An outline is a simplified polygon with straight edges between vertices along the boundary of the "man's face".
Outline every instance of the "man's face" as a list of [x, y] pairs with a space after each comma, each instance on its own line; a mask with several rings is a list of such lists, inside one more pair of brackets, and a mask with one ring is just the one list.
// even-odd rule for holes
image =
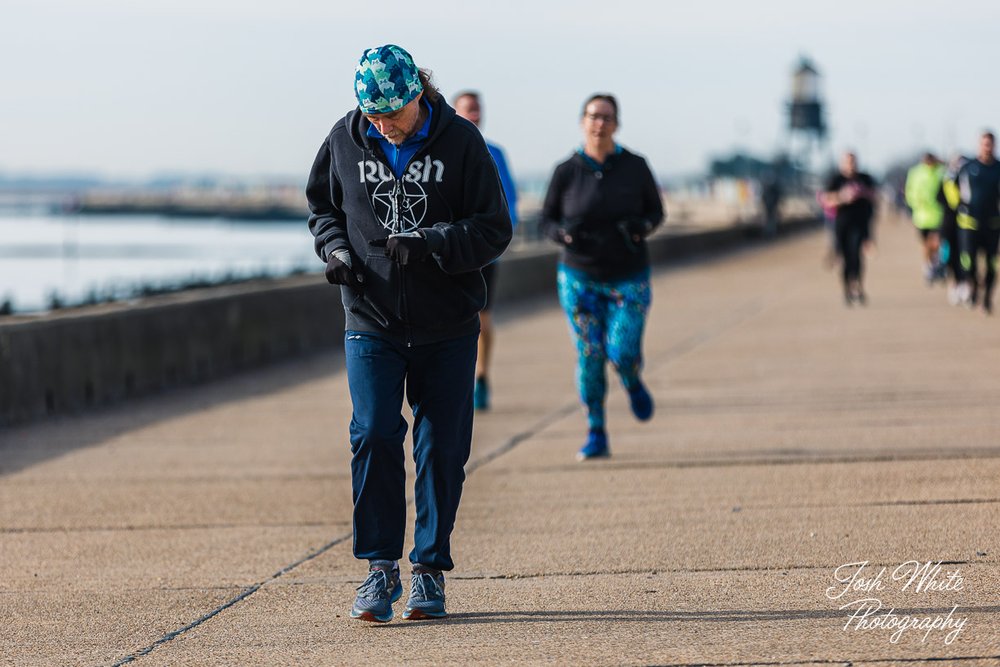
[[857, 169], [856, 156], [852, 153], [845, 153], [841, 160], [841, 173], [849, 178], [855, 174]]
[[989, 136], [987, 135], [980, 138], [979, 149], [979, 156], [980, 161], [987, 161], [992, 160], [994, 152], [994, 140]]
[[468, 95], [464, 95], [455, 101], [455, 109], [457, 114], [479, 127], [481, 119], [481, 108], [477, 98]]
[[420, 101], [422, 97], [422, 92], [413, 100], [401, 108], [393, 112], [382, 114], [363, 114], [371, 122], [387, 141], [397, 146], [416, 133], [420, 125]]

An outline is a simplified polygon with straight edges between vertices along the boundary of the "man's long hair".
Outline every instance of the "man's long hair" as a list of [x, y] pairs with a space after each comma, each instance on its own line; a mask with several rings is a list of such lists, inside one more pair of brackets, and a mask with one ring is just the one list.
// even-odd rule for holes
[[418, 76], [423, 87], [424, 97], [430, 102], [436, 102], [440, 95], [440, 91], [432, 80], [433, 73], [429, 70], [424, 68], [418, 68]]

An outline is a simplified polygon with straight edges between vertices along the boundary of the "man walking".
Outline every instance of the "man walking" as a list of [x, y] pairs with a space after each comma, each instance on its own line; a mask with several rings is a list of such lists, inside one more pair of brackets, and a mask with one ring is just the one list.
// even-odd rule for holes
[[474, 374], [480, 312], [487, 297], [480, 269], [498, 257], [511, 240], [511, 222], [494, 163], [477, 128], [457, 115], [405, 50], [392, 44], [366, 50], [355, 71], [355, 92], [359, 106], [336, 123], [320, 147], [308, 180], [309, 225], [329, 283], [340, 285], [346, 323], [345, 358], [353, 410], [350, 432], [354, 510], [354, 556], [369, 561], [369, 572], [350, 611], [353, 618], [384, 623], [393, 617], [392, 605], [402, 594], [398, 562], [402, 555], [406, 518], [404, 455], [403, 444], [408, 425], [401, 413], [404, 394], [412, 410], [416, 513], [410, 594], [402, 617], [409, 619], [445, 617], [444, 572], [454, 568], [449, 547], [471, 446]]

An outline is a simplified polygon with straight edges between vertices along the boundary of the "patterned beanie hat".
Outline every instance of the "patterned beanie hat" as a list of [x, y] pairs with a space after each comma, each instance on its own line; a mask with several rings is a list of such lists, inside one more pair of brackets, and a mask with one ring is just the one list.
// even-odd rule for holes
[[399, 46], [389, 44], [383, 46], [369, 49], [364, 52], [356, 69], [355, 80], [355, 91], [360, 108], [364, 113], [377, 114], [388, 113], [398, 110], [416, 98], [423, 88], [418, 75], [418, 70], [408, 52]]

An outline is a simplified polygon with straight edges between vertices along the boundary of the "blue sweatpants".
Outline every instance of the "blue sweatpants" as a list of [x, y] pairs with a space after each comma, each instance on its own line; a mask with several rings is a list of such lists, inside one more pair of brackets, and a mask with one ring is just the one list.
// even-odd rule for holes
[[414, 502], [416, 511], [414, 546], [409, 561], [440, 570], [451, 570], [450, 540], [465, 477], [464, 466], [470, 455], [473, 420], [473, 393], [478, 334], [411, 348], [369, 332], [345, 332], [345, 358], [353, 410], [350, 428], [354, 514], [354, 554], [357, 559], [398, 560], [402, 555], [406, 521], [404, 441], [408, 425], [401, 412], [404, 395], [413, 412], [413, 452], [416, 474]]
[[587, 409], [589, 428], [605, 428], [604, 404], [607, 391], [605, 364], [610, 360], [617, 371], [626, 390], [631, 390], [639, 384], [642, 364], [642, 337], [646, 315], [651, 303], [651, 292], [648, 270], [627, 278], [611, 281], [598, 281], [579, 271], [560, 265], [557, 276], [560, 302], [568, 318], [572, 336], [578, 353], [576, 380], [581, 399]]

